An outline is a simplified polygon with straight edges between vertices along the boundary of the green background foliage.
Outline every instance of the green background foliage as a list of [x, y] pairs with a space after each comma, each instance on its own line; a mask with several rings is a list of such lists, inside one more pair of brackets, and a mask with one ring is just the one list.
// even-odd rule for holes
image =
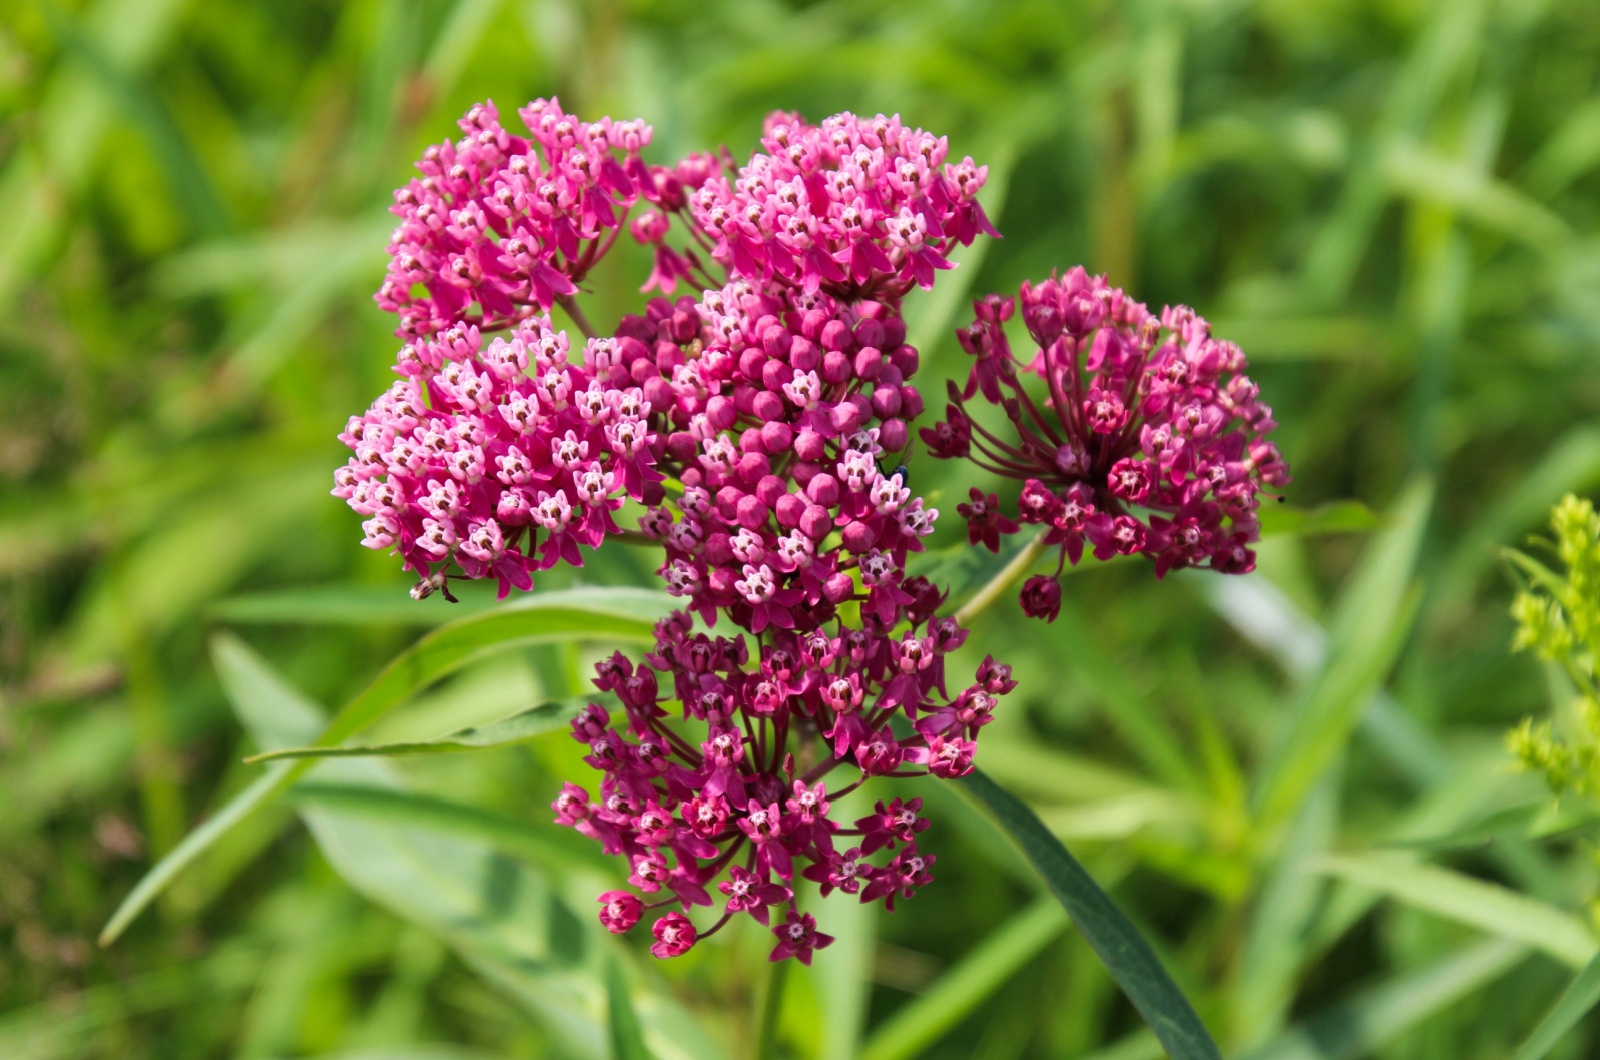
[[[656, 127], [655, 161], [720, 143], [748, 151], [768, 110], [899, 112], [992, 167], [984, 201], [1006, 239], [978, 246], [908, 310], [929, 396], [966, 367], [951, 335], [969, 297], [1082, 261], [1150, 301], [1191, 303], [1249, 354], [1296, 477], [1251, 579], [1179, 574], [1158, 585], [1146, 566], [1117, 563], [1071, 573], [1057, 623], [1026, 623], [1004, 602], [979, 617], [972, 648], [1005, 654], [1023, 683], [984, 738], [979, 765], [1030, 804], [1142, 929], [1229, 1057], [1493, 1058], [1512, 1055], [1578, 975], [1551, 1022], [1574, 1027], [1549, 1055], [1594, 1055], [1595, 812], [1582, 797], [1551, 810], [1542, 779], [1510, 770], [1501, 735], [1523, 716], [1570, 707], [1568, 685], [1509, 649], [1513, 589], [1496, 551], [1539, 529], [1557, 498], [1600, 485], [1600, 9], [1590, 0], [1092, 0], [1079, 2], [679, 0], [14, 1], [0, 18], [0, 1057], [748, 1057], [761, 1034], [775, 1057], [1152, 1057], [1160, 1048], [1020, 855], [952, 785], [925, 784], [938, 882], [888, 918], [833, 900], [818, 911], [840, 943], [777, 983], [765, 979], [763, 938], [733, 931], [665, 966], [597, 931], [591, 898], [617, 870], [547, 821], [559, 779], [584, 773], [576, 744], [556, 734], [475, 753], [327, 761], [210, 846], [107, 950], [94, 937], [153, 862], [272, 769], [244, 756], [303, 743], [431, 626], [490, 606], [483, 593], [413, 605], [394, 561], [359, 548], [358, 519], [328, 495], [338, 428], [386, 384], [396, 339], [369, 297], [383, 271], [389, 190], [476, 99], [513, 107], [552, 92], [577, 113], [643, 117]], [[582, 692], [590, 661], [632, 635], [617, 617], [462, 657], [422, 687], [397, 679], [364, 742], [416, 743]], [[911, 477], [947, 514], [936, 569], [971, 589], [986, 575], [952, 517], [967, 472], [922, 458]], [[551, 572], [542, 590], [652, 584], [647, 553], [611, 549], [578, 574]], [[588, 315], [606, 323], [636, 303], [643, 258], [630, 248], [595, 275]]]

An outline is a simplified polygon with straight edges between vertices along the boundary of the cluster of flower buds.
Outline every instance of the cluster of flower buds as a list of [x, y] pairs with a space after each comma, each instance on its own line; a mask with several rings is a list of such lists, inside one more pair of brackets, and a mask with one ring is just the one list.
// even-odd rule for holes
[[402, 349], [396, 370], [402, 377], [362, 417], [352, 417], [340, 438], [355, 454], [336, 474], [334, 492], [364, 517], [367, 547], [396, 550], [422, 579], [412, 592], [418, 599], [446, 586], [451, 561], [469, 578], [496, 577], [502, 599], [512, 588], [531, 589], [531, 573], [562, 561], [582, 566], [581, 545], [592, 549], [617, 528], [611, 515], [628, 498], [656, 504], [662, 496], [661, 475], [654, 467], [660, 438], [649, 429], [650, 403], [638, 386], [610, 385], [610, 341], [590, 340], [579, 364], [570, 363], [568, 338], [545, 317], [529, 319], [510, 334], [484, 343], [477, 327], [456, 325], [431, 339], [415, 339]]
[[697, 224], [713, 240], [712, 255], [735, 275], [757, 282], [800, 286], [807, 293], [821, 289], [844, 300], [898, 301], [913, 285], [931, 288], [936, 270], [952, 267], [946, 255], [956, 244], [967, 245], [980, 233], [998, 236], [975, 198], [988, 173], [969, 158], [947, 164], [948, 140], [919, 129], [905, 129], [897, 116], [863, 119], [845, 112], [809, 126], [797, 114], [775, 113], [768, 118], [762, 147], [732, 180], [720, 176], [709, 180], [690, 200]]
[[[921, 394], [907, 381], [917, 368], [918, 352], [906, 343], [904, 322], [877, 302], [846, 306], [823, 294], [757, 293], [741, 280], [692, 304], [652, 301], [646, 316], [624, 321], [621, 341], [652, 349], [656, 370], [671, 381], [663, 461], [685, 488], [673, 507], [652, 508], [641, 521], [641, 531], [664, 544], [667, 587], [711, 623], [719, 612], [749, 631], [814, 628], [830, 618], [836, 606], [854, 598], [882, 622], [904, 601], [904, 560], [933, 529], [937, 513], [909, 494], [904, 471], [883, 472], [879, 461], [896, 458], [908, 441], [907, 419], [922, 411]], [[669, 390], [647, 380], [646, 394]]]
[[[1265, 487], [1288, 483], [1288, 469], [1266, 435], [1276, 426], [1269, 407], [1261, 403], [1238, 346], [1212, 338], [1208, 323], [1187, 307], [1169, 307], [1158, 317], [1103, 280], [1075, 267], [1063, 277], [1021, 289], [1022, 319], [1039, 350], [1026, 366], [1013, 357], [1002, 325], [1014, 313], [1015, 301], [992, 295], [975, 303], [977, 321], [958, 333], [963, 347], [977, 359], [964, 390], [951, 384], [946, 420], [921, 433], [933, 455], [968, 459], [991, 472], [1024, 481], [1014, 520], [1004, 513], [996, 496], [972, 489], [970, 503], [959, 506], [972, 542], [995, 548], [1001, 535], [1018, 532], [1020, 523], [1043, 526], [1047, 544], [1060, 546], [1062, 562], [1078, 563], [1087, 541], [1098, 559], [1138, 553], [1152, 557], [1158, 578], [1171, 568], [1205, 565], [1225, 573], [1246, 573], [1254, 568], [1258, 496]], [[1055, 576], [1037, 576], [1025, 584], [1021, 602], [1030, 615], [1055, 618], [1061, 593]], [[1005, 412], [1015, 436], [1001, 437], [966, 414], [966, 402], [979, 395]], [[1036, 398], [1023, 383], [1026, 372], [1043, 380]]]
[[[986, 657], [971, 684], [952, 698], [947, 694], [944, 657], [967, 637], [952, 619], [934, 616], [944, 597], [922, 578], [912, 580], [907, 601], [881, 621], [867, 614], [857, 628], [837, 619], [808, 631], [769, 630], [753, 656], [744, 636], [712, 638], [680, 611], [659, 624], [655, 649], [638, 668], [620, 653], [599, 665], [596, 685], [619, 698], [626, 716], [615, 724], [606, 710], [594, 704], [573, 721], [573, 736], [590, 749], [585, 761], [603, 774], [598, 801], [569, 782], [553, 805], [557, 820], [602, 843], [606, 852], [627, 857], [634, 889], [602, 893], [600, 920], [613, 933], [630, 930], [647, 909], [675, 907], [654, 924], [657, 957], [677, 956], [742, 912], [768, 926], [771, 907], [785, 907], [772, 960], [794, 956], [809, 964], [812, 951], [831, 941], [798, 906], [794, 891], [799, 877], [815, 882], [824, 896], [835, 890], [888, 906], [931, 880], [933, 857], [919, 852], [915, 836], [927, 826], [919, 799], [877, 804], [875, 812], [845, 828], [831, 816], [834, 801], [873, 775], [958, 777], [970, 771], [978, 730], [990, 721], [999, 697], [1016, 687], [1008, 668]], [[686, 914], [695, 907], [721, 905], [721, 918], [700, 933]], [[682, 704], [682, 723], [660, 705], [669, 698]], [[911, 723], [903, 739], [889, 723], [898, 715]], [[838, 780], [841, 766], [856, 776]]]
[[628, 211], [639, 198], [656, 199], [657, 182], [639, 154], [651, 139], [651, 128], [641, 121], [582, 121], [563, 112], [557, 99], [535, 101], [519, 111], [533, 141], [507, 133], [492, 102], [475, 105], [459, 122], [464, 138], [429, 147], [417, 165], [423, 175], [396, 191], [393, 212], [402, 219], [391, 240], [389, 274], [375, 299], [383, 309], [400, 314], [401, 336], [426, 336], [467, 320], [489, 330], [504, 327], [571, 294], [620, 232]]

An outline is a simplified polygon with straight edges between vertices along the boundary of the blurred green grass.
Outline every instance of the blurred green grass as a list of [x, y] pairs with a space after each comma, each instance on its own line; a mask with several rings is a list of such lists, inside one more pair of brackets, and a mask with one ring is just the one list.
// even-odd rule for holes
[[[950, 335], [967, 297], [1081, 261], [1152, 302], [1189, 302], [1244, 348], [1280, 422], [1296, 510], [1354, 498], [1384, 515], [1380, 529], [1287, 521], [1253, 579], [1153, 578], [1134, 564], [1074, 573], [1061, 620], [1046, 628], [995, 608], [979, 623], [974, 648], [1004, 646], [1024, 686], [985, 739], [983, 766], [1027, 797], [1150, 934], [1230, 1056], [1505, 1057], [1555, 998], [1570, 972], [1498, 900], [1511, 890], [1586, 922], [1597, 884], [1589, 831], [1535, 844], [1512, 828], [1485, 845], [1418, 847], [1541, 799], [1535, 785], [1505, 772], [1498, 734], [1548, 695], [1536, 665], [1505, 650], [1510, 628], [1494, 550], [1534, 530], [1560, 494], [1600, 484], [1600, 9], [1588, 0], [1140, 0], [1084, 3], [458, 0], [17, 2], [0, 13], [0, 738], [0, 1056], [583, 1056], [553, 1018], [397, 902], [370, 903], [284, 808], [268, 810], [211, 852], [111, 950], [91, 940], [149, 863], [260, 773], [208, 657], [208, 635], [227, 626], [316, 702], [344, 702], [419, 632], [359, 609], [405, 586], [390, 560], [360, 550], [355, 518], [326, 492], [343, 422], [385, 384], [396, 339], [369, 297], [383, 271], [388, 193], [471, 102], [559, 94], [571, 110], [641, 116], [656, 126], [656, 159], [719, 143], [747, 151], [767, 109], [897, 111], [993, 167], [985, 201], [1006, 239], [975, 251], [912, 316], [928, 390], [965, 369]], [[918, 789], [938, 807], [938, 883], [888, 919], [843, 909], [853, 941], [789, 980], [780, 1040], [794, 1054], [962, 1057], [1149, 1056], [1153, 1044], [1070, 927], [1041, 938], [1027, 869], [956, 798]], [[408, 706], [373, 738], [422, 739], [576, 690], [589, 649], [546, 644], [475, 665]], [[417, 791], [535, 826], [575, 756], [568, 747], [541, 743], [403, 770]], [[669, 996], [735, 1056], [749, 1028], [751, 936], [672, 966], [630, 970], [642, 1003]], [[1469, 888], [1375, 887], [1336, 855], [1394, 858]], [[634, 305], [638, 259], [617, 257], [596, 278], [591, 317], [607, 321]], [[644, 584], [642, 559], [624, 554], [584, 570], [589, 584]], [[345, 617], [285, 609], [282, 595], [339, 586]], [[923, 460], [918, 485], [954, 505], [952, 468]], [[1593, 1017], [1554, 1055], [1589, 1056], [1600, 1036]]]

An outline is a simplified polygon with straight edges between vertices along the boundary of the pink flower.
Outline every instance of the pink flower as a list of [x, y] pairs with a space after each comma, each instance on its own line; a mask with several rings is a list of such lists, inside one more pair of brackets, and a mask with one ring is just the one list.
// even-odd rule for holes
[[1061, 604], [1061, 589], [1058, 577], [1049, 575], [1037, 575], [1027, 579], [1021, 593], [1021, 606], [1024, 614], [1030, 617], [1042, 617], [1051, 622], [1059, 615]]
[[652, 928], [652, 933], [657, 941], [651, 946], [651, 953], [659, 959], [666, 959], [676, 957], [688, 952], [696, 943], [698, 936], [694, 926], [684, 914], [677, 912], [669, 912], [657, 920]]
[[511, 134], [501, 126], [494, 103], [475, 104], [459, 122], [464, 138], [429, 147], [416, 166], [422, 175], [396, 191], [392, 212], [401, 219], [391, 241], [389, 272], [376, 298], [381, 308], [400, 314], [399, 335], [429, 336], [468, 319], [470, 305], [482, 308], [471, 321], [485, 328], [506, 327], [572, 293], [601, 256], [638, 197], [654, 198], [654, 186], [639, 155], [652, 133], [642, 122], [584, 122], [563, 112], [557, 100], [535, 100], [519, 112], [532, 140]]
[[608, 931], [614, 934], [626, 933], [637, 923], [642, 914], [643, 906], [641, 901], [629, 891], [613, 890], [601, 894], [597, 900], [603, 905], [598, 917]]
[[730, 871], [729, 878], [718, 885], [722, 893], [728, 897], [727, 908], [728, 913], [747, 912], [762, 925], [768, 924], [767, 907], [788, 901], [793, 893], [790, 888], [776, 884], [741, 867], [735, 865]]
[[979, 232], [998, 236], [975, 198], [988, 172], [968, 158], [959, 163], [947, 163], [947, 140], [918, 129], [906, 129], [897, 117], [860, 118], [846, 112], [811, 126], [794, 114], [775, 113], [768, 118], [763, 147], [731, 180], [720, 175], [708, 180], [690, 199], [696, 222], [715, 240], [711, 255], [734, 273], [756, 282], [793, 285], [810, 294], [820, 290], [841, 298], [899, 299], [913, 286], [932, 287], [936, 271], [953, 267], [945, 256], [953, 246], [970, 244]]
[[[1290, 481], [1282, 458], [1266, 437], [1276, 424], [1244, 370], [1247, 362], [1237, 346], [1212, 338], [1208, 324], [1188, 307], [1170, 307], [1158, 317], [1103, 280], [1075, 267], [1063, 276], [1021, 288], [1022, 315], [1038, 351], [1026, 365], [1014, 359], [1000, 323], [1013, 314], [1014, 301], [992, 296], [975, 303], [976, 321], [960, 333], [963, 347], [976, 358], [965, 390], [954, 390], [946, 422], [924, 433], [936, 458], [968, 458], [991, 472], [1025, 481], [1018, 505], [1018, 521], [1046, 527], [1046, 542], [1060, 547], [1062, 563], [1078, 563], [1087, 542], [1098, 559], [1140, 553], [1152, 557], [1158, 578], [1172, 568], [1205, 565], [1229, 574], [1253, 569], [1259, 493]], [[998, 524], [991, 505], [975, 503], [962, 508], [973, 543], [1018, 529]], [[974, 423], [964, 404], [978, 394], [1003, 410], [1015, 429], [1004, 437]], [[1041, 577], [1024, 587], [1025, 613], [1054, 619], [1058, 596]], [[1029, 373], [1043, 381], [1035, 397], [1023, 383]]]
[[813, 950], [824, 948], [835, 941], [834, 937], [817, 931], [815, 917], [808, 913], [800, 914], [797, 910], [789, 909], [785, 923], [774, 927], [771, 931], [780, 940], [769, 956], [769, 960], [776, 961], [796, 956], [802, 964], [810, 966]]
[[[430, 339], [413, 339], [402, 352], [396, 369], [404, 377], [376, 400], [365, 415], [352, 418], [341, 438], [355, 453], [335, 477], [334, 491], [368, 519], [366, 545], [394, 549], [420, 577], [419, 598], [446, 586], [452, 564], [463, 578], [496, 578], [502, 599], [513, 589], [531, 590], [533, 573], [561, 562], [582, 565], [581, 547], [592, 548], [618, 529], [611, 516], [629, 498], [650, 504], [661, 497], [661, 475], [654, 467], [656, 438], [638, 414], [648, 412], [648, 401], [626, 375], [601, 367], [602, 351], [591, 342], [580, 364], [569, 363], [568, 337], [542, 317], [526, 319], [510, 336], [496, 337], [486, 345], [478, 327], [455, 325]], [[539, 372], [537, 380], [524, 374], [524, 367]]]

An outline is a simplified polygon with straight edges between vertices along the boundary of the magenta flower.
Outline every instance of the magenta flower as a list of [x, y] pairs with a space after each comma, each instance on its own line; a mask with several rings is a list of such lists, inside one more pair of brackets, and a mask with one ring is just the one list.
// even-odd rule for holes
[[659, 959], [666, 959], [676, 957], [688, 952], [696, 943], [698, 936], [693, 923], [680, 912], [669, 912], [657, 920], [652, 928], [652, 933], [657, 941], [651, 946], [651, 953]]
[[912, 286], [932, 287], [935, 271], [952, 268], [946, 255], [956, 244], [967, 245], [980, 233], [997, 235], [976, 199], [988, 172], [969, 158], [948, 164], [948, 141], [919, 129], [905, 129], [897, 116], [862, 119], [848, 113], [836, 114], [813, 127], [796, 115], [777, 112], [768, 117], [762, 147], [732, 180], [718, 174], [690, 198], [695, 221], [713, 241], [712, 256], [734, 274], [764, 284], [794, 285], [808, 294], [822, 291], [839, 298], [897, 302]]
[[1058, 578], [1050, 576], [1039, 575], [1028, 578], [1021, 592], [1020, 601], [1023, 613], [1029, 617], [1042, 617], [1052, 623], [1059, 614], [1061, 605], [1061, 588]]
[[532, 140], [507, 133], [492, 102], [475, 105], [459, 122], [464, 138], [430, 147], [416, 165], [423, 175], [396, 191], [392, 211], [402, 220], [391, 241], [389, 273], [375, 299], [383, 309], [400, 314], [399, 335], [416, 337], [434, 334], [458, 323], [475, 323], [487, 329], [508, 327], [570, 295], [612, 243], [634, 201], [657, 198], [656, 183], [639, 153], [651, 140], [651, 128], [638, 120], [585, 122], [563, 112], [557, 100], [535, 100], [519, 112]]
[[629, 498], [652, 504], [663, 495], [648, 420], [652, 408], [640, 389], [610, 369], [614, 358], [608, 340], [590, 341], [577, 364], [569, 362], [568, 338], [545, 317], [528, 319], [511, 334], [485, 343], [477, 327], [455, 325], [431, 339], [415, 339], [402, 349], [396, 371], [402, 376], [362, 417], [352, 417], [340, 438], [355, 454], [336, 474], [333, 492], [367, 519], [365, 546], [396, 551], [421, 579], [413, 594], [420, 598], [446, 586], [452, 563], [464, 578], [497, 578], [501, 599], [513, 588], [531, 589], [532, 573], [564, 562], [582, 566], [580, 547], [593, 548], [618, 529], [611, 515]]
[[[702, 938], [743, 912], [765, 925], [769, 906], [789, 904], [780, 955], [809, 956], [812, 934], [786, 934], [800, 919], [792, 886], [796, 875], [865, 900], [904, 898], [930, 879], [927, 859], [917, 857], [913, 838], [927, 827], [919, 799], [878, 803], [876, 814], [845, 827], [831, 817], [838, 797], [874, 775], [955, 777], [970, 772], [977, 731], [989, 721], [998, 698], [1013, 685], [1007, 669], [986, 657], [968, 687], [946, 696], [944, 654], [960, 646], [966, 635], [950, 620], [931, 616], [943, 598], [918, 578], [902, 582], [911, 604], [895, 609], [886, 628], [869, 617], [859, 627], [834, 616], [806, 632], [767, 627], [753, 653], [744, 635], [711, 637], [681, 611], [659, 623], [655, 648], [638, 667], [619, 653], [597, 667], [596, 686], [622, 700], [625, 717], [615, 720], [600, 706], [591, 706], [572, 721], [573, 737], [590, 749], [585, 761], [602, 774], [599, 804], [570, 784], [553, 805], [558, 819], [627, 858], [633, 888], [684, 909], [711, 904], [710, 883], [727, 898], [722, 918]], [[677, 699], [687, 720], [706, 726], [697, 746], [678, 732], [660, 703], [664, 695]], [[898, 715], [914, 723], [911, 736], [897, 737], [889, 721]], [[830, 786], [829, 778], [852, 767], [860, 777]], [[840, 853], [839, 836], [860, 836], [859, 842]], [[881, 867], [867, 859], [880, 850], [892, 855]], [[798, 759], [816, 763], [802, 773]]]
[[[963, 347], [976, 358], [965, 389], [951, 388], [947, 419], [921, 435], [936, 457], [968, 458], [987, 471], [1023, 481], [1016, 521], [1045, 527], [1047, 544], [1060, 546], [1062, 561], [1077, 564], [1087, 543], [1099, 559], [1138, 553], [1152, 557], [1158, 578], [1172, 568], [1205, 565], [1229, 574], [1253, 570], [1259, 493], [1289, 482], [1288, 470], [1267, 436], [1276, 424], [1244, 371], [1246, 359], [1236, 345], [1212, 338], [1208, 324], [1187, 307], [1167, 308], [1159, 318], [1101, 279], [1074, 267], [1064, 277], [1021, 287], [1023, 321], [1039, 349], [1026, 365], [1013, 358], [1002, 324], [1015, 310], [1014, 300], [992, 296], [975, 303], [976, 320], [959, 334]], [[1015, 532], [975, 490], [973, 504], [962, 507], [972, 540], [996, 548], [998, 535]], [[1053, 618], [1059, 610], [1059, 591], [1036, 577], [1023, 589], [1024, 609], [1031, 616]], [[975, 422], [966, 412], [966, 403], [978, 394], [1003, 410], [1013, 429], [1005, 438]], [[1024, 385], [1029, 373], [1042, 380], [1038, 388]]]
[[909, 601], [901, 588], [903, 561], [931, 533], [938, 513], [911, 496], [900, 476], [882, 473], [878, 461], [908, 444], [907, 420], [922, 411], [921, 396], [909, 381], [918, 364], [918, 352], [906, 343], [904, 323], [880, 303], [846, 306], [826, 296], [758, 294], [738, 280], [698, 302], [654, 300], [645, 316], [624, 319], [617, 345], [630, 379], [645, 379], [643, 395], [663, 416], [657, 427], [666, 436], [658, 466], [679, 478], [685, 490], [674, 511], [658, 507], [641, 520], [641, 529], [664, 545], [663, 578], [708, 624], [720, 613], [751, 632], [813, 629], [857, 592], [850, 570], [860, 568], [871, 611], [882, 621]]
[[798, 958], [802, 964], [810, 966], [814, 950], [824, 948], [835, 941], [834, 937], [817, 931], [815, 917], [808, 913], [800, 914], [797, 910], [789, 909], [785, 923], [772, 928], [772, 932], [779, 940], [768, 958], [771, 962], [793, 957]]
[[603, 905], [598, 917], [609, 932], [616, 934], [626, 933], [636, 924], [642, 915], [643, 905], [639, 898], [630, 892], [622, 890], [613, 890], [601, 894], [597, 900]]

